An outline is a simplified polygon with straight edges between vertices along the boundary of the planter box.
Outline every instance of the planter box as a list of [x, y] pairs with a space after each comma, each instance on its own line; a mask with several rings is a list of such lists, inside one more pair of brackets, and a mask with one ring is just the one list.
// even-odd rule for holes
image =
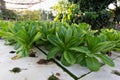
[[[33, 51], [36, 52], [36, 56], [38, 57], [26, 57], [15, 60], [12, 60], [12, 56], [13, 57], [17, 54], [10, 54], [9, 52], [14, 50], [12, 46], [5, 46], [3, 40], [0, 40], [0, 70], [1, 68], [0, 75], [0, 80], [48, 80], [49, 77], [54, 74], [57, 77], [61, 80], [120, 80], [120, 54], [115, 52], [112, 52], [115, 54], [112, 54], [111, 59], [113, 59], [115, 64], [115, 67], [110, 67], [106, 65], [103, 65], [98, 72], [92, 72], [90, 71], [86, 68], [76, 64], [69, 67], [63, 66], [58, 60], [54, 59], [54, 61], [51, 61], [46, 64], [38, 64], [37, 62], [41, 60], [42, 59], [46, 59], [47, 50], [43, 47], [34, 48]], [[15, 73], [12, 71], [14, 67], [15, 69], [16, 67], [21, 69], [21, 71], [17, 73], [17, 72]], [[63, 68], [64, 68], [64, 70], [62, 69]], [[62, 68], [61, 67], [62, 66]]]
[[[0, 40], [0, 70], [1, 68], [0, 73], [0, 80], [48, 80], [49, 77], [54, 74], [57, 77], [61, 80], [74, 80], [71, 76], [64, 71], [58, 66], [53, 62], [49, 62], [48, 64], [38, 64], [37, 62], [41, 59], [46, 59], [46, 55], [44, 55], [41, 51], [36, 48], [33, 49], [37, 54], [38, 57], [26, 57], [15, 60], [10, 59], [16, 55], [17, 54], [12, 54], [8, 53], [12, 50], [15, 50], [11, 47], [13, 46], [6, 46], [4, 45], [4, 41], [2, 40]], [[13, 68], [14, 68], [17, 67], [21, 69], [21, 71], [17, 73], [16, 71], [16, 73], [12, 72]]]

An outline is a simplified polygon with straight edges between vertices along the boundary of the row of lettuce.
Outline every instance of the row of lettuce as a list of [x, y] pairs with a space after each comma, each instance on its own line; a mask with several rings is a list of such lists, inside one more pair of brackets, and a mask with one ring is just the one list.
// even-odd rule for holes
[[41, 46], [45, 46], [48, 51], [47, 55], [47, 59], [49, 60], [53, 58], [59, 58], [59, 59], [63, 65], [68, 66], [75, 64], [80, 64], [80, 65], [88, 68], [92, 71], [97, 71], [99, 70], [101, 65], [106, 64], [110, 66], [114, 66], [114, 63], [107, 54], [108, 53], [109, 53], [112, 51], [120, 51], [120, 31], [119, 31], [112, 29], [103, 29], [100, 31], [91, 30], [91, 26], [85, 23], [77, 24], [79, 25], [75, 24], [70, 25], [66, 23], [56, 22], [52, 22], [32, 21], [26, 21], [12, 22], [0, 21], [0, 37], [1, 37], [6, 40], [6, 42], [13, 45], [15, 50], [17, 51], [16, 53], [22, 56], [27, 56], [29, 55], [31, 50], [34, 45]]

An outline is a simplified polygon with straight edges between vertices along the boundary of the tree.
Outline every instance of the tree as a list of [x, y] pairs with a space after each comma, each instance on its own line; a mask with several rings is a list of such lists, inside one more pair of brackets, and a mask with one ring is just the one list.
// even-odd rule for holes
[[85, 11], [99, 11], [107, 8], [109, 4], [115, 2], [117, 0], [69, 0], [69, 1], [79, 5], [80, 6], [80, 10], [84, 12]]
[[114, 2], [114, 4], [116, 8], [113, 10], [112, 10], [114, 13], [114, 22], [118, 23], [119, 25], [120, 19], [120, 6], [117, 5], [117, 4], [120, 0], [119, 0], [117, 3], [117, 1], [117, 0]]
[[[76, 5], [80, 6], [76, 8], [77, 7], [70, 8], [69, 6], [66, 11], [70, 11], [71, 9], [72, 12], [71, 14], [73, 15], [69, 15], [69, 13], [67, 12], [63, 14], [64, 13], [58, 13], [57, 17], [59, 17], [55, 20], [59, 19], [57, 20], [62, 21], [60, 20], [65, 21], [71, 23], [69, 24], [75, 23], [80, 24], [78, 23], [85, 22], [91, 25], [92, 27], [92, 29], [100, 29], [106, 27], [112, 27], [113, 21], [110, 21], [110, 19], [115, 15], [110, 11], [108, 9], [108, 5], [115, 2], [117, 0], [68, 0], [71, 4], [72, 6], [73, 4]], [[72, 11], [73, 9], [75, 12]], [[63, 16], [64, 14], [65, 16], [65, 17]], [[59, 8], [61, 9], [60, 6]], [[64, 8], [66, 7], [61, 7]], [[68, 18], [69, 17], [71, 18]]]

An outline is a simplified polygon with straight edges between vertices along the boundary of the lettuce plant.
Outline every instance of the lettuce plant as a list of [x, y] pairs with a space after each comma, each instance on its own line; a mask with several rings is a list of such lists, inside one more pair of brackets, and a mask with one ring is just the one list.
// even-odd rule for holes
[[[10, 27], [13, 27], [14, 26], [14, 22], [11, 22], [7, 21], [9, 22], [5, 21], [0, 21], [0, 37], [4, 38], [6, 42], [4, 43], [7, 44], [14, 44], [15, 42], [12, 38], [12, 33], [11, 35]], [[8, 35], [9, 35], [9, 36], [8, 37]]]
[[24, 56], [26, 56], [30, 53], [30, 49], [32, 48], [34, 42], [38, 40], [39, 38], [40, 40], [41, 34], [41, 33], [37, 31], [37, 24], [33, 22], [25, 22], [25, 25], [24, 22], [22, 26], [21, 27], [22, 22], [19, 26], [19, 23], [15, 24], [17, 25], [13, 27], [15, 28], [11, 30], [17, 29], [16, 30], [19, 32], [15, 33], [14, 34], [14, 40], [17, 42], [15, 46], [16, 48], [17, 46], [16, 50], [17, 48], [18, 52], [22, 52], [23, 57]]
[[120, 52], [120, 31], [112, 29], [102, 29], [100, 35], [98, 36], [101, 36], [104, 40], [109, 41], [115, 41], [116, 42], [116, 46], [111, 50]]
[[38, 23], [38, 31], [41, 32], [41, 38], [37, 41], [36, 42], [37, 45], [46, 44], [47, 42], [47, 46], [49, 44], [47, 38], [47, 36], [51, 34], [55, 34], [56, 30], [56, 26], [57, 24], [53, 22], [49, 22], [43, 21], [45, 22], [41, 21], [39, 22]]
[[77, 54], [77, 63], [81, 64], [80, 65], [88, 67], [90, 70], [94, 71], [98, 71], [101, 65], [99, 60], [103, 61], [102, 62], [111, 66], [114, 66], [114, 64], [112, 60], [107, 56], [106, 56], [105, 52], [109, 51], [110, 50], [115, 46], [115, 42], [111, 41], [105, 41], [103, 42], [101, 37], [94, 36], [90, 35], [87, 35], [86, 38], [86, 44], [85, 46], [73, 47], [69, 49], [77, 52], [79, 52], [79, 54]]
[[[86, 27], [85, 23], [84, 26], [80, 28], [82, 29], [77, 29], [81, 26], [77, 26], [74, 24], [72, 25], [70, 26], [69, 24], [69, 28], [67, 25], [63, 25], [59, 26], [58, 30], [56, 31], [55, 35], [48, 35], [48, 37], [47, 37], [50, 43], [54, 46], [48, 53], [47, 58], [49, 59], [53, 58], [57, 56], [60, 56], [61, 57], [60, 61], [63, 62], [61, 63], [67, 66], [72, 65], [70, 64], [75, 64], [76, 62], [76, 53], [74, 51], [70, 50], [70, 48], [79, 46], [79, 45], [83, 44], [84, 36], [87, 34], [83, 32], [85, 32], [85, 28], [83, 28], [84, 27]], [[87, 30], [86, 31], [87, 33]]]
[[59, 27], [58, 30], [55, 35], [48, 35], [48, 37], [47, 37], [50, 43], [54, 45], [54, 46], [48, 53], [47, 58], [49, 59], [57, 57], [55, 56], [59, 56], [61, 57], [60, 60], [63, 65], [69, 66], [73, 64], [78, 63], [83, 66], [87, 67], [91, 70], [94, 71], [98, 71], [101, 65], [100, 60], [105, 64], [107, 64], [111, 66], [114, 66], [114, 64], [113, 62], [105, 53], [110, 50], [114, 48], [115, 46], [115, 41], [106, 41], [102, 39], [102, 36], [96, 36], [93, 34], [95, 33], [90, 30], [90, 26], [84, 23], [77, 25], [74, 24], [68, 27], [64, 26]]
[[34, 42], [39, 43], [46, 43], [48, 44], [44, 46], [52, 45], [49, 47], [51, 47], [47, 55], [47, 59], [55, 58], [59, 57], [62, 64], [66, 66], [69, 66], [76, 63], [81, 65], [82, 66], [88, 67], [91, 71], [98, 71], [101, 65], [101, 60], [102, 62], [102, 63], [107, 64], [111, 66], [114, 66], [114, 64], [112, 60], [106, 55], [106, 52], [113, 50], [120, 50], [120, 32], [112, 29], [102, 29], [100, 35], [95, 36], [95, 34], [93, 34], [97, 31], [92, 31], [90, 25], [86, 24], [87, 23], [82, 23], [78, 25], [74, 24], [69, 25], [69, 24], [57, 22], [44, 22], [26, 21], [22, 21], [20, 22], [0, 22], [1, 26], [0, 27], [0, 36], [10, 42], [14, 43], [14, 48], [18, 51], [16, 52], [22, 55], [22, 56], [26, 56], [29, 54]]
[[17, 51], [17, 53], [21, 53], [23, 57], [24, 56], [27, 56], [29, 54], [30, 50], [32, 47], [33, 43], [39, 39], [40, 39], [41, 33], [37, 31], [37, 24], [34, 22], [30, 21], [26, 22], [25, 21], [23, 22], [17, 22], [13, 25], [15, 26], [8, 26], [8, 31], [9, 29], [8, 33], [6, 30], [6, 32], [2, 32], [4, 38], [8, 40], [10, 39], [11, 40], [15, 41], [14, 47]]

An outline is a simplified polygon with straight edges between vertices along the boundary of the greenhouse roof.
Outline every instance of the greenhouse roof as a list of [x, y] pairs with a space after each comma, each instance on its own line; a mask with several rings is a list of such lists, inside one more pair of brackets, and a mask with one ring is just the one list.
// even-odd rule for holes
[[61, 0], [4, 0], [5, 2], [5, 4], [7, 9], [18, 10], [25, 10], [23, 9], [27, 10], [25, 9], [32, 10], [37, 10], [41, 9], [49, 11], [52, 10], [50, 8], [54, 5], [60, 1]]
[[7, 9], [13, 9], [18, 10], [19, 9], [20, 10], [27, 9], [33, 6], [34, 5], [41, 3], [42, 1], [46, 1], [44, 0], [3, 0], [5, 1], [5, 5]]
[[28, 4], [31, 3], [29, 4], [34, 3], [38, 3], [44, 0], [3, 0], [7, 3], [16, 4]]

